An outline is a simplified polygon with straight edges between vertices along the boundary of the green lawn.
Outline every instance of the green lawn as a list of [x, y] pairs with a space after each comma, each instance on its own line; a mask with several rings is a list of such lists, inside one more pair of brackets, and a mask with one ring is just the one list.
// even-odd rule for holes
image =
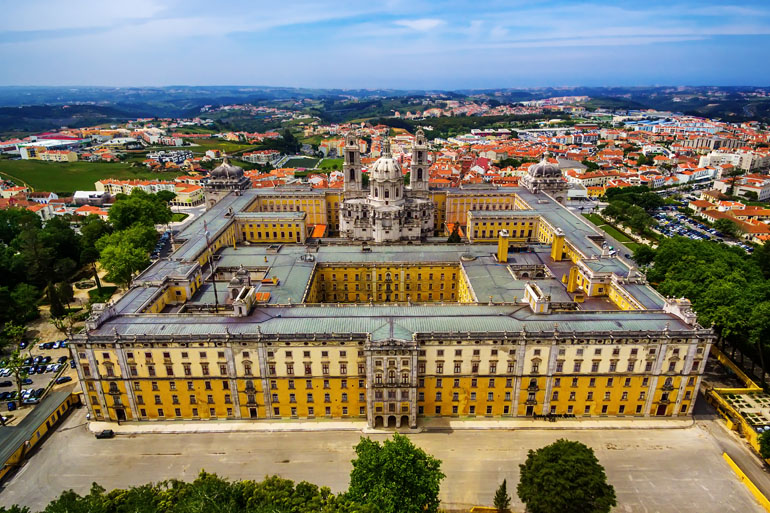
[[186, 213], [178, 213], [176, 212], [172, 214], [172, 222], [178, 222], [182, 221], [187, 218], [190, 215]]
[[185, 139], [196, 146], [187, 147], [183, 147], [179, 149], [188, 149], [194, 153], [204, 153], [210, 149], [218, 149], [230, 153], [249, 151], [256, 147], [253, 145], [216, 139]]
[[585, 217], [599, 228], [607, 233], [611, 236], [631, 249], [635, 249], [631, 246], [638, 246], [639, 244], [634, 242], [632, 239], [622, 232], [607, 223], [602, 217], [597, 214], [582, 214]]
[[64, 192], [71, 193], [77, 190], [94, 190], [94, 182], [104, 178], [127, 179], [172, 179], [179, 175], [180, 171], [172, 172], [152, 172], [143, 166], [131, 167], [129, 163], [122, 162], [110, 163], [97, 162], [93, 163], [80, 161], [71, 163], [46, 162], [34, 160], [1, 160], [0, 165], [0, 175], [13, 181], [20, 185], [24, 183], [36, 190], [60, 193]]
[[319, 167], [321, 169], [335, 169], [342, 170], [343, 158], [325, 158], [320, 162]]
[[99, 289], [92, 289], [88, 291], [89, 299], [92, 303], [100, 303], [107, 302], [117, 290], [117, 286], [102, 286], [100, 294]]
[[314, 168], [320, 159], [308, 157], [296, 157], [288, 160], [284, 165], [284, 167], [289, 168]]

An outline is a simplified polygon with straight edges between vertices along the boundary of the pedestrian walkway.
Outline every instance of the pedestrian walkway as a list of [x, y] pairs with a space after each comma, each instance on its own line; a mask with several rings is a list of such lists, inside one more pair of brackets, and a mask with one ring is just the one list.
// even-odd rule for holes
[[[315, 420], [286, 420], [221, 420], [126, 422], [122, 423], [95, 421], [89, 423], [89, 429], [95, 433], [109, 429], [119, 435], [136, 434], [226, 433], [239, 432], [299, 432], [322, 431], [358, 431], [364, 433], [389, 433], [397, 430], [393, 428], [368, 429], [366, 421], [354, 419], [345, 421], [321, 419]], [[528, 418], [496, 420], [483, 418], [479, 419], [460, 418], [456, 419], [440, 418], [422, 418], [417, 429], [398, 428], [399, 432], [407, 433], [424, 432], [441, 432], [461, 430], [572, 430], [593, 429], [597, 430], [618, 429], [680, 429], [692, 427], [695, 421], [689, 416], [680, 419], [662, 418], [630, 418], [626, 419], [610, 418], [580, 418], [549, 420]]]

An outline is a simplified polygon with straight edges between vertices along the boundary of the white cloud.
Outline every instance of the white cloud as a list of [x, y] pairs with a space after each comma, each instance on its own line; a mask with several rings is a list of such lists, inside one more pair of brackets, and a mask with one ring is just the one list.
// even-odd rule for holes
[[395, 24], [401, 26], [409, 28], [414, 30], [423, 32], [432, 30], [445, 23], [443, 20], [432, 18], [411, 19], [404, 19], [395, 21]]

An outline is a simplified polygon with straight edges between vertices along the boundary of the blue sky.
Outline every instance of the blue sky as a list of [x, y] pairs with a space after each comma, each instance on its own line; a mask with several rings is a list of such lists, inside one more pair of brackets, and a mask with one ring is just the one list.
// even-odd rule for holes
[[685, 1], [673, 0], [506, 1], [340, 0], [328, 1], [194, 0], [0, 0], [0, 85], [260, 85], [355, 88], [415, 88], [438, 89], [596, 85], [770, 85], [770, 1], [735, 1], [731, 4], [714, 0]]

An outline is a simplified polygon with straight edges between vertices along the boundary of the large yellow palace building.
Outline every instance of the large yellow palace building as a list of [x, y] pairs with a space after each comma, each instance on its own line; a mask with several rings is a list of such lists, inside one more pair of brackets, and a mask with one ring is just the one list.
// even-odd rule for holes
[[[176, 236], [174, 254], [148, 267], [117, 302], [95, 306], [83, 333], [71, 345], [88, 406], [94, 418], [116, 420], [349, 418], [366, 419], [370, 426], [417, 426], [421, 417], [630, 416], [690, 416], [713, 336], [698, 324], [687, 300], [661, 298], [629, 263], [609, 247], [601, 233], [559, 203], [565, 196], [559, 170], [545, 163], [533, 167], [520, 188], [481, 186], [433, 191], [422, 183], [403, 192], [390, 174], [390, 164], [381, 164], [382, 187], [370, 203], [361, 187], [357, 154], [346, 146], [346, 188], [340, 191], [290, 187], [246, 189], [240, 169], [225, 162], [213, 176], [207, 212]], [[434, 218], [415, 220], [383, 199], [386, 191]], [[406, 241], [376, 242], [374, 233], [385, 234], [396, 220]], [[447, 225], [461, 224], [468, 242], [446, 244]], [[343, 220], [359, 240], [340, 237], [340, 212], [373, 216]], [[416, 241], [410, 227], [432, 227]]]

